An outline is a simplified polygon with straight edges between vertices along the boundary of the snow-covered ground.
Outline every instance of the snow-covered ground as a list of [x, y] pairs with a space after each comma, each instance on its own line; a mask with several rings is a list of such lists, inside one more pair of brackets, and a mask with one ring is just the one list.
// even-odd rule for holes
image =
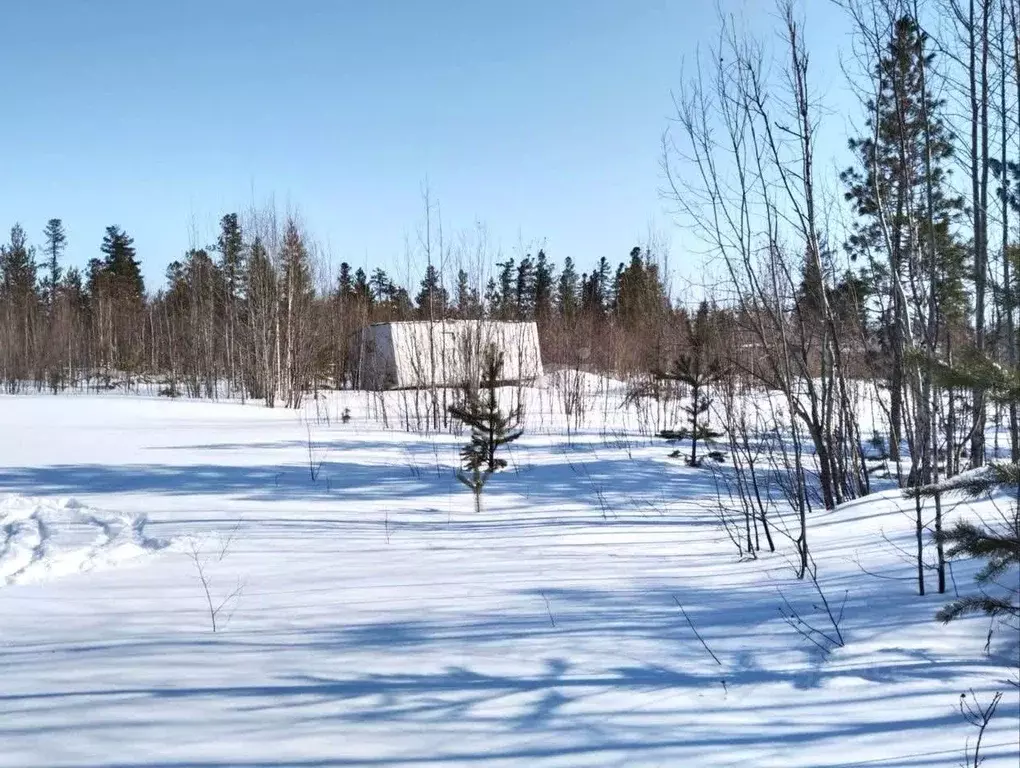
[[[779, 611], [787, 603], [807, 621], [832, 634], [812, 584], [793, 579], [790, 543], [756, 562], [737, 562], [733, 546], [715, 518], [715, 485], [708, 471], [687, 468], [621, 425], [569, 435], [549, 416], [512, 448], [512, 468], [489, 482], [481, 516], [453, 475], [459, 440], [383, 429], [369, 399], [353, 393], [295, 411], [114, 396], [0, 397], [0, 765], [12, 767], [415, 766], [956, 766], [976, 734], [957, 710], [961, 692], [1008, 691], [984, 739], [985, 766], [1015, 767], [1020, 759], [1018, 693], [1003, 683], [1017, 667], [1017, 642], [1001, 631], [984, 653], [988, 622], [974, 618], [942, 627], [931, 618], [945, 597], [915, 597], [911, 512], [894, 492], [814, 515], [810, 531], [822, 588], [832, 604], [843, 605], [843, 646], [826, 655], [787, 625]], [[973, 567], [957, 563], [954, 582], [966, 592]], [[344, 406], [352, 412], [349, 424], [336, 418]]]

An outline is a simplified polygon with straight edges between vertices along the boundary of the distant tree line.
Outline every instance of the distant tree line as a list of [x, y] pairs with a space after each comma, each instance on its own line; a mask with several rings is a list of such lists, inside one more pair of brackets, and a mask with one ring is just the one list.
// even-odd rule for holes
[[352, 336], [369, 323], [400, 320], [489, 319], [538, 322], [546, 362], [606, 369], [652, 368], [656, 356], [644, 339], [663, 341], [666, 321], [674, 315], [654, 253], [636, 246], [615, 269], [604, 256], [590, 273], [578, 273], [570, 256], [558, 268], [544, 250], [497, 262], [495, 275], [482, 286], [479, 276], [461, 268], [450, 275], [429, 263], [417, 285], [400, 285], [381, 267], [368, 270], [342, 262], [331, 280], [316, 279], [325, 267], [312, 241], [293, 217], [279, 223], [271, 213], [254, 216], [246, 227], [237, 212], [222, 216], [215, 244], [189, 250], [167, 267], [165, 287], [147, 293], [133, 240], [122, 228], [110, 225], [85, 271], [63, 265], [68, 239], [61, 219], [49, 220], [36, 247], [23, 228], [15, 224], [0, 252], [0, 368], [6, 392], [130, 386], [140, 381], [158, 385], [166, 395], [253, 398], [295, 407], [312, 387], [343, 387], [355, 385]]

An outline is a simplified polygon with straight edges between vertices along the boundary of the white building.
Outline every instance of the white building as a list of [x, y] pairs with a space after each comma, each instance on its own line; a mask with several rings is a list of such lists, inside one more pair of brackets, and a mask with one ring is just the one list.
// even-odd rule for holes
[[503, 383], [512, 383], [535, 380], [543, 375], [537, 326], [534, 322], [525, 323], [464, 320], [434, 321], [411, 321], [373, 324], [361, 330], [355, 351], [357, 388], [372, 390], [461, 386], [468, 379], [477, 379], [483, 352], [491, 344], [503, 355]]

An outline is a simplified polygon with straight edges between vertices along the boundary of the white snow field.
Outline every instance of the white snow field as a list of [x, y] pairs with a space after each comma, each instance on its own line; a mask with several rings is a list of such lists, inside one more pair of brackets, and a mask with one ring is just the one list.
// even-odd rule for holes
[[[13, 767], [440, 766], [958, 766], [977, 733], [958, 712], [961, 692], [987, 701], [996, 689], [1006, 693], [982, 744], [988, 768], [1015, 768], [1020, 760], [1018, 692], [1005, 682], [1017, 668], [1016, 636], [997, 631], [986, 655], [987, 620], [970, 618], [942, 627], [932, 617], [947, 596], [915, 596], [910, 504], [892, 492], [812, 515], [810, 534], [823, 590], [834, 605], [844, 602], [843, 646], [826, 655], [788, 626], [779, 613], [786, 599], [805, 620], [831, 632], [811, 583], [793, 579], [791, 543], [778, 535], [779, 553], [743, 563], [717, 521], [713, 475], [667, 458], [669, 447], [623, 431], [626, 424], [569, 435], [544, 417], [511, 449], [512, 467], [489, 482], [481, 515], [453, 475], [460, 439], [382, 429], [364, 393], [344, 393], [296, 412], [235, 403], [204, 403], [119, 396], [0, 397], [0, 765]], [[952, 574], [961, 593], [970, 590], [974, 564], [957, 563]], [[205, 576], [219, 628], [214, 634], [198, 564]], [[332, 424], [313, 418], [326, 407]], [[349, 406], [350, 424], [335, 418]]]

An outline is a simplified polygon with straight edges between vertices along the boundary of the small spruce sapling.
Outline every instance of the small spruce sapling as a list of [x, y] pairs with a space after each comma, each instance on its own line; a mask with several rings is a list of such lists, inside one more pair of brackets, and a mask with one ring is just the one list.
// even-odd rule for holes
[[507, 466], [506, 460], [495, 456], [498, 449], [518, 439], [524, 433], [515, 417], [503, 413], [498, 404], [498, 387], [502, 376], [503, 359], [500, 353], [491, 346], [485, 350], [481, 380], [477, 385], [473, 382], [466, 383], [463, 388], [462, 402], [448, 408], [451, 417], [471, 428], [470, 441], [461, 451], [463, 469], [457, 473], [458, 479], [474, 493], [476, 513], [481, 511], [481, 494], [491, 474]]
[[[707, 302], [701, 302], [694, 321], [685, 320], [689, 351], [678, 358], [672, 368], [654, 373], [656, 378], [680, 382], [689, 388], [691, 396], [690, 404], [681, 406], [688, 417], [690, 426], [675, 430], [662, 430], [659, 436], [671, 441], [690, 439], [692, 444], [691, 455], [687, 463], [691, 466], [699, 466], [698, 441], [706, 442], [721, 435], [708, 426], [708, 412], [712, 403], [711, 388], [722, 382], [727, 373], [721, 362], [715, 357], [711, 348], [712, 334]], [[718, 451], [710, 451], [708, 457], [721, 462], [724, 456]]]

